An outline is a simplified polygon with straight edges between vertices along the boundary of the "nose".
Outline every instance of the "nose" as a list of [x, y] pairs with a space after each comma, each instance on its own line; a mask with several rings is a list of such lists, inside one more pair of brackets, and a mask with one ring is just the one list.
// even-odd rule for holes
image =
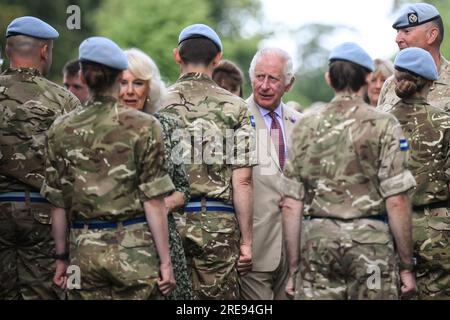
[[132, 96], [134, 93], [134, 88], [132, 83], [130, 81], [126, 86], [126, 93], [128, 96]]
[[377, 79], [376, 84], [375, 82], [375, 86], [377, 89], [381, 89], [384, 83], [385, 82], [381, 79]]
[[263, 81], [261, 85], [261, 88], [264, 89], [268, 89], [269, 87], [269, 80], [267, 76], [266, 76]]
[[396, 36], [396, 39], [395, 40], [398, 46], [401, 42], [405, 41], [404, 40], [402, 35], [399, 31]]

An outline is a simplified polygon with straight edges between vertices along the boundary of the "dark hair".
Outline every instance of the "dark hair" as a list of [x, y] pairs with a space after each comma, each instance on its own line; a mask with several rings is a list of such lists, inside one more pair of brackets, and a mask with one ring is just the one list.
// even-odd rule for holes
[[63, 68], [63, 74], [67, 74], [68, 76], [73, 77], [77, 76], [80, 69], [80, 61], [78, 60], [72, 60], [68, 62], [67, 62]]
[[194, 38], [188, 39], [182, 42], [179, 46], [179, 50], [180, 56], [182, 60], [185, 64], [201, 64], [207, 66], [210, 64], [220, 51], [214, 43], [207, 38], [201, 37], [199, 38]]
[[421, 91], [430, 81], [422, 77], [403, 70], [396, 70], [395, 73], [396, 83], [395, 92], [397, 96], [403, 99], [408, 98], [412, 96], [416, 93]]
[[439, 45], [439, 47], [442, 43], [444, 39], [444, 25], [441, 17], [439, 15], [439, 17], [433, 20], [432, 23], [433, 24], [437, 27], [439, 31], [439, 35], [437, 41]]
[[212, 79], [221, 87], [239, 88], [239, 96], [243, 98], [243, 91], [242, 87], [244, 78], [243, 72], [239, 68], [239, 67], [232, 62], [227, 60], [222, 60], [213, 71], [212, 75]]
[[111, 68], [104, 65], [89, 61], [80, 61], [81, 67], [81, 71], [86, 81], [87, 85], [91, 91], [95, 94], [100, 94], [110, 89], [114, 84], [122, 71], [120, 70]]
[[367, 84], [366, 79], [370, 71], [363, 67], [348, 61], [340, 60], [335, 60], [330, 62], [329, 71], [331, 86], [338, 92], [350, 89], [350, 90], [354, 92], [358, 92], [363, 86]]

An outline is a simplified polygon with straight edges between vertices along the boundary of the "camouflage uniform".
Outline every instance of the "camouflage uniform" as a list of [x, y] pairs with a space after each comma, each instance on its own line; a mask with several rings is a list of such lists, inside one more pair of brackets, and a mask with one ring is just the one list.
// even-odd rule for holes
[[408, 164], [409, 168], [415, 177], [418, 186], [411, 190], [411, 196], [413, 208], [413, 229], [414, 251], [417, 261], [416, 279], [419, 290], [420, 298], [425, 299], [429, 298], [450, 299], [450, 212], [448, 205], [450, 194], [448, 185], [450, 181], [450, 115], [438, 108], [429, 105], [424, 99], [418, 98], [414, 99], [404, 99], [392, 106], [387, 105], [382, 108], [397, 117], [410, 143], [411, 153]]
[[144, 217], [143, 202], [159, 196], [163, 196], [174, 189], [165, 165], [164, 152], [160, 126], [157, 120], [134, 109], [122, 106], [112, 97], [96, 97], [88, 102], [83, 108], [58, 119], [48, 132], [48, 137], [45, 180], [41, 193], [56, 207], [65, 208], [72, 223], [70, 239], [71, 264], [79, 266], [81, 271], [81, 290], [71, 290], [68, 298], [97, 299], [142, 299], [161, 298], [156, 282], [159, 270], [159, 260], [151, 233]]
[[[433, 85], [430, 89], [427, 100], [431, 105], [437, 107], [442, 110], [446, 111], [450, 111], [450, 63], [441, 55], [441, 65], [439, 71], [439, 79], [435, 81]], [[378, 106], [392, 106], [401, 100], [396, 94], [395, 89], [394, 75], [387, 79], [380, 93], [379, 99]]]
[[[176, 287], [169, 296], [168, 299], [175, 300], [191, 300], [194, 298], [192, 288], [192, 283], [187, 270], [187, 264], [182, 241], [175, 222], [174, 213], [170, 212], [168, 215], [169, 239], [171, 257], [176, 283]], [[165, 157], [168, 168], [168, 174], [172, 181], [175, 187], [175, 191], [181, 192], [184, 196], [185, 203], [189, 202], [190, 196], [190, 190], [188, 178], [183, 164], [173, 164], [171, 152], [176, 147], [175, 143], [172, 139], [174, 132], [178, 127], [177, 122], [162, 114], [156, 113], [155, 117], [160, 121], [162, 129], [162, 134], [165, 146]]]
[[[195, 137], [192, 146], [190, 137], [186, 140], [182, 139], [180, 144], [188, 154], [183, 154], [190, 184], [192, 198], [202, 202], [202, 210], [186, 212], [185, 220], [179, 222], [185, 246], [189, 272], [191, 273], [194, 291], [197, 298], [204, 299], [235, 299], [239, 298], [238, 277], [235, 265], [239, 256], [239, 244], [240, 234], [235, 214], [224, 211], [208, 210], [205, 203], [211, 199], [225, 204], [232, 204], [231, 174], [233, 169], [250, 166], [250, 143], [247, 139], [252, 133], [247, 106], [244, 101], [218, 86], [205, 74], [190, 73], [182, 76], [169, 90], [169, 94], [163, 103], [161, 113], [180, 119], [190, 136]], [[229, 144], [224, 157], [223, 147], [227, 145], [224, 141], [227, 134], [237, 138], [236, 143]], [[231, 160], [226, 158], [234, 154], [238, 154], [238, 161], [231, 164]], [[201, 159], [202, 155], [215, 153], [214, 159]]]
[[17, 69], [7, 69], [0, 77], [0, 226], [0, 299], [53, 299], [61, 297], [62, 293], [53, 285], [54, 261], [54, 243], [51, 235], [50, 204], [38, 194], [44, 178], [44, 145], [46, 131], [57, 117], [79, 105], [78, 99], [66, 90], [42, 77], [38, 71], [30, 68], [21, 68]]
[[[394, 117], [376, 110], [363, 102], [362, 98], [355, 96], [338, 96], [324, 108], [316, 112], [308, 114], [298, 122], [291, 136], [292, 143], [285, 171], [284, 194], [305, 202], [300, 269], [301, 275], [297, 284], [296, 298], [307, 299], [396, 299], [398, 295], [398, 272], [396, 264], [393, 243], [388, 224], [384, 221], [386, 217], [385, 199], [408, 190], [415, 185], [414, 178], [406, 168], [407, 153], [400, 150], [401, 129]], [[381, 282], [373, 284], [371, 276], [379, 274]]]

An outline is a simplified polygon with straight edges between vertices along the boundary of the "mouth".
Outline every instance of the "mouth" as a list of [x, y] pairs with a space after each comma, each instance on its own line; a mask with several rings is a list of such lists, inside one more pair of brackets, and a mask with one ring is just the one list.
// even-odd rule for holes
[[136, 107], [138, 103], [138, 100], [134, 99], [124, 99], [123, 101], [127, 106]]
[[273, 95], [263, 94], [260, 93], [259, 95], [262, 100], [271, 100], [273, 97]]

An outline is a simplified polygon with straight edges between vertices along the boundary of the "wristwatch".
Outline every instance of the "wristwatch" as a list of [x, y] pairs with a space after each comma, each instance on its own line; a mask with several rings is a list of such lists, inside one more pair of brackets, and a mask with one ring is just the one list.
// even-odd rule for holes
[[414, 261], [410, 263], [405, 263], [401, 261], [400, 260], [398, 264], [399, 270], [400, 271], [413, 271], [414, 269]]
[[54, 259], [57, 260], [68, 261], [70, 256], [69, 252], [67, 252], [60, 254], [56, 254], [54, 255]]

